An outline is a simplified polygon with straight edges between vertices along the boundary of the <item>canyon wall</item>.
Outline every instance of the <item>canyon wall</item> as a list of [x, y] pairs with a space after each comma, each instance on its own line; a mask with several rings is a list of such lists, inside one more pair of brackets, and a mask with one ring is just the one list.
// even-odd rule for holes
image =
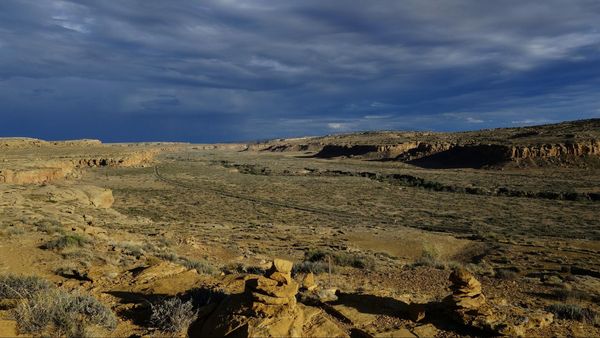
[[51, 159], [47, 160], [39, 159], [31, 159], [16, 161], [4, 160], [0, 168], [0, 184], [37, 184], [52, 181], [69, 177], [77, 177], [81, 169], [96, 167], [122, 167], [143, 166], [152, 162], [161, 149], [149, 149], [147, 150], [133, 150], [129, 153], [112, 155], [82, 156], [72, 155], [67, 158], [61, 159]]
[[491, 144], [444, 142], [423, 142], [415, 141], [384, 145], [370, 144], [331, 144], [311, 143], [295, 144], [289, 143], [259, 144], [249, 145], [247, 150], [280, 152], [285, 151], [315, 151], [314, 158], [355, 157], [372, 160], [393, 160], [405, 162], [420, 166], [438, 168], [455, 167], [453, 168], [470, 167], [477, 168], [508, 163], [526, 163], [530, 165], [539, 164], [549, 160], [560, 162], [564, 160], [576, 160], [586, 157], [593, 157], [600, 156], [600, 141], [596, 140], [549, 144], [514, 145], [506, 144]]

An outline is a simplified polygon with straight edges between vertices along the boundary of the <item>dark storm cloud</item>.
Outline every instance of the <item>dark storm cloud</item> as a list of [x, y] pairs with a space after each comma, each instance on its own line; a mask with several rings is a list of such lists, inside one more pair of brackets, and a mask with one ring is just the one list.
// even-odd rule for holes
[[339, 1], [77, 1], [5, 0], [0, 3], [0, 113], [3, 117], [0, 134], [37, 136], [50, 138], [95, 137], [110, 140], [169, 139], [200, 141], [232, 140], [367, 129], [464, 129], [556, 121], [600, 116], [600, 99], [595, 99], [600, 85], [600, 4], [596, 1]]

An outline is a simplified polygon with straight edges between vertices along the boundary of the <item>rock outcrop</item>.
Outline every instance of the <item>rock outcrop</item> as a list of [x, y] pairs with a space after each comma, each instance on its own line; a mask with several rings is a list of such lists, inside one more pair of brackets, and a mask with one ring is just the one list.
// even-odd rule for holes
[[370, 160], [390, 160], [406, 162], [419, 166], [435, 168], [476, 168], [506, 166], [544, 166], [548, 165], [575, 166], [597, 166], [599, 162], [593, 159], [589, 161], [587, 157], [600, 157], [600, 134], [598, 130], [600, 119], [595, 119], [526, 128], [505, 128], [456, 133], [398, 132], [367, 132], [294, 139], [281, 139], [247, 145], [247, 150], [280, 152], [285, 151], [307, 151], [314, 152], [313, 156], [319, 158], [352, 157]]
[[248, 149], [248, 145], [246, 144], [234, 143], [229, 144], [227, 143], [220, 143], [216, 144], [196, 144], [192, 146], [192, 149], [197, 150], [215, 150], [236, 151], [243, 151]]
[[0, 184], [36, 184], [53, 181], [59, 179], [67, 177], [74, 172], [75, 168], [70, 165], [53, 168], [34, 168], [12, 169], [0, 169]]
[[96, 167], [123, 167], [144, 166], [152, 162], [154, 158], [160, 151], [159, 149], [149, 149], [147, 150], [136, 150], [119, 154], [97, 156], [79, 155], [61, 156], [66, 158], [57, 159], [58, 157], [47, 159], [41, 159], [22, 161], [3, 161], [0, 168], [0, 184], [36, 184], [50, 182], [60, 179], [72, 177], [77, 177], [82, 169]]
[[319, 309], [308, 307], [297, 303], [296, 298], [299, 286], [291, 277], [292, 262], [275, 258], [271, 267], [264, 276], [251, 276], [246, 279], [244, 293], [230, 296], [224, 300], [208, 318], [203, 323], [199, 332], [190, 332], [190, 336], [195, 337], [211, 336], [248, 337], [288, 337], [311, 336], [348, 337], [346, 333], [334, 323]]
[[[600, 141], [591, 140], [577, 143], [553, 144], [514, 145], [500, 144], [480, 144], [476, 143], [462, 144], [443, 142], [430, 143], [424, 142], [407, 142], [390, 145], [324, 145], [322, 149], [313, 156], [321, 158], [345, 157], [358, 157], [368, 159], [391, 160], [406, 162], [419, 166], [434, 168], [453, 168], [470, 167], [477, 168], [498, 165], [511, 162], [522, 163], [526, 160], [538, 161], [576, 159], [587, 156], [600, 156]], [[287, 146], [286, 150], [295, 150]]]
[[459, 311], [477, 310], [485, 304], [486, 300], [482, 292], [481, 283], [469, 272], [463, 269], [459, 269], [452, 272], [450, 276], [452, 294], [450, 298], [452, 305]]
[[586, 142], [586, 141], [574, 143], [556, 144], [545, 144], [526, 146], [513, 146], [511, 149], [511, 159], [545, 158], [551, 157], [572, 156], [578, 157], [585, 156], [596, 156], [600, 155], [600, 140], [591, 140]]
[[47, 185], [40, 188], [37, 193], [44, 196], [48, 201], [53, 202], [68, 203], [72, 205], [85, 206], [93, 206], [99, 208], [110, 208], [114, 202], [114, 198], [111, 190], [90, 185], [59, 186], [55, 185]]
[[482, 292], [481, 284], [471, 273], [464, 269], [460, 268], [455, 270], [450, 274], [450, 278], [452, 294], [445, 299], [451, 318], [461, 324], [490, 335], [521, 336], [526, 335], [527, 330], [534, 328], [544, 327], [553, 322], [553, 314], [540, 311], [528, 312], [520, 308], [512, 306], [505, 306], [504, 311], [500, 311], [491, 304], [487, 302], [485, 297]]

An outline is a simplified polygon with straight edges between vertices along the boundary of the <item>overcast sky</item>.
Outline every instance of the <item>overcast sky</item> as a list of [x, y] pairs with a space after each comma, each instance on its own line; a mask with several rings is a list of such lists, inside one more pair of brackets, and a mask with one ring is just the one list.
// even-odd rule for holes
[[48, 139], [97, 138], [106, 141], [166, 140], [201, 142], [232, 141], [379, 129], [459, 130], [556, 122], [566, 120], [600, 117], [600, 0], [485, 1], [477, 0], [353, 1], [276, 1], [239, 0], [205, 1], [122, 0], [113, 1], [0, 0], [0, 136], [28, 136]]

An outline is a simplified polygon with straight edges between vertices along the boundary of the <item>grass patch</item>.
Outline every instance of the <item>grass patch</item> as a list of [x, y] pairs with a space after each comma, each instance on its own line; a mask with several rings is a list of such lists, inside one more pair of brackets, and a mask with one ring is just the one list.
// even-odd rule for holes
[[319, 249], [309, 250], [305, 253], [305, 261], [316, 263], [317, 262], [321, 262], [328, 263], [328, 257], [330, 257], [333, 264], [337, 266], [347, 266], [362, 269], [373, 269], [375, 265], [374, 258], [354, 253], [344, 252], [337, 252]]
[[515, 270], [507, 269], [497, 269], [495, 272], [495, 277], [499, 279], [508, 280], [515, 280], [518, 276], [517, 272], [513, 271]]
[[588, 308], [584, 308], [579, 305], [575, 304], [567, 303], [557, 303], [551, 305], [547, 307], [547, 311], [553, 313], [557, 318], [562, 319], [576, 320], [579, 321], [589, 323], [596, 325], [600, 322], [598, 314], [593, 310]]
[[218, 269], [209, 262], [205, 260], [200, 260], [190, 259], [185, 257], [181, 257], [176, 254], [172, 252], [165, 252], [161, 253], [158, 253], [154, 256], [178, 264], [182, 265], [189, 269], [195, 269], [198, 273], [207, 274], [217, 274], [220, 270]]
[[[327, 263], [320, 261], [316, 262], [306, 261], [301, 261], [303, 262], [295, 263], [293, 266], [292, 272], [294, 275], [300, 273], [306, 273], [311, 272], [315, 274], [327, 273], [329, 268]], [[336, 270], [332, 267], [332, 273]]]
[[234, 263], [224, 267], [223, 271], [227, 274], [237, 273], [242, 274], [252, 274], [263, 275], [266, 273], [266, 269], [256, 266], [251, 266], [245, 265], [241, 263]]
[[26, 229], [21, 226], [16, 225], [12, 225], [5, 228], [3, 232], [5, 236], [9, 237], [21, 235], [26, 233]]
[[47, 218], [45, 219], [39, 220], [34, 222], [33, 224], [36, 228], [37, 232], [38, 231], [44, 232], [48, 234], [61, 233], [64, 231], [63, 226], [59, 220]]
[[413, 266], [423, 266], [432, 267], [440, 269], [445, 269], [446, 265], [440, 258], [441, 256], [438, 249], [434, 247], [430, 246], [425, 246], [422, 251], [421, 255], [413, 264]]
[[114, 247], [122, 250], [123, 254], [138, 257], [140, 257], [145, 254], [145, 251], [141, 244], [136, 243], [132, 242], [113, 242], [115, 243], [111, 243]]
[[83, 247], [87, 244], [91, 243], [91, 240], [89, 238], [76, 234], [67, 234], [69, 235], [64, 235], [54, 240], [50, 241], [46, 243], [41, 246], [42, 249], [53, 250], [62, 250], [66, 248], [73, 247]]
[[197, 260], [185, 258], [180, 258], [180, 263], [184, 266], [189, 269], [195, 269], [198, 273], [209, 274], [216, 274], [219, 270], [215, 268], [212, 264], [205, 260]]
[[586, 292], [579, 290], [575, 290], [562, 288], [554, 291], [554, 294], [557, 299], [563, 301], [592, 301], [594, 297]]

